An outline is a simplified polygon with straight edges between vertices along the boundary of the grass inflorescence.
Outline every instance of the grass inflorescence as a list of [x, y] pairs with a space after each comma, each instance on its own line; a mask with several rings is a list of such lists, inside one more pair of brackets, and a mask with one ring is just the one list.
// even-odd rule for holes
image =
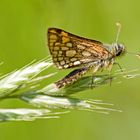
[[[37, 85], [41, 81], [50, 77], [58, 73], [51, 73], [47, 75], [41, 76], [39, 76], [40, 73], [53, 65], [52, 61], [50, 59], [46, 59], [44, 60], [40, 60], [42, 61], [32, 63], [20, 69], [5, 75], [0, 78], [0, 99], [1, 103], [3, 100], [12, 99], [22, 100], [24, 102], [34, 107], [32, 108], [20, 108], [4, 109], [6, 108], [0, 109], [0, 120], [1, 122], [6, 121], [31, 121], [36, 119], [45, 118], [57, 118], [61, 115], [59, 114], [67, 113], [72, 109], [84, 110], [98, 112], [107, 114], [111, 111], [116, 111], [121, 112], [121, 110], [111, 108], [112, 104], [102, 102], [102, 101], [90, 99], [83, 99], [75, 98], [70, 96], [71, 94], [75, 94], [78, 92], [84, 91], [90, 88], [91, 88], [91, 76], [87, 76], [83, 77], [74, 83], [70, 85], [65, 86], [61, 88], [57, 87], [56, 83], [55, 82], [45, 86], [42, 88], [39, 87], [34, 89], [32, 85]], [[115, 81], [118, 77], [129, 79], [136, 76], [139, 76], [139, 74], [133, 74], [133, 70], [128, 72], [123, 72], [123, 75], [121, 72], [117, 72], [111, 76], [109, 75], [97, 75], [93, 77], [92, 78], [92, 88], [100, 87], [101, 86], [110, 83], [110, 79]], [[23, 92], [22, 88], [25, 88], [26, 86], [26, 91]], [[62, 109], [62, 112], [58, 111], [58, 109]]]

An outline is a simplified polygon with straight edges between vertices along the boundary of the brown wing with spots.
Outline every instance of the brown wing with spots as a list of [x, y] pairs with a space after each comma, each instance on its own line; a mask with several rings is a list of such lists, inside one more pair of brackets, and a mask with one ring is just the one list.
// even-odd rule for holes
[[48, 31], [48, 44], [50, 52], [51, 53], [54, 64], [60, 69], [64, 69], [78, 66], [92, 62], [102, 59], [105, 59], [109, 57], [109, 53], [104, 47], [103, 49], [103, 45], [101, 42], [94, 40], [92, 40], [77, 36], [67, 32], [60, 29], [54, 28], [49, 28]]

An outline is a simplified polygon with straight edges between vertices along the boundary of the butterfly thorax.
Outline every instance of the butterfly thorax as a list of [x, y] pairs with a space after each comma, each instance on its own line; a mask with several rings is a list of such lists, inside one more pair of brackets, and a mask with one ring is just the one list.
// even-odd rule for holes
[[103, 44], [103, 46], [108, 52], [108, 53], [107, 57], [103, 57], [102, 59], [99, 59], [96, 61], [91, 62], [88, 64], [86, 66], [93, 69], [93, 73], [94, 73], [100, 70], [101, 69], [108, 69], [109, 71], [111, 70], [114, 63], [116, 57], [123, 55], [125, 53], [125, 49], [124, 45], [115, 43], [111, 45], [109, 45]]

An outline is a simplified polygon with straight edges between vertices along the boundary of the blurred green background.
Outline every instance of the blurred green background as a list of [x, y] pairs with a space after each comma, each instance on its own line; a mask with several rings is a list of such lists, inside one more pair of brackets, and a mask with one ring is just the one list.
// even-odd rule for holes
[[[1, 66], [1, 73], [3, 74], [22, 67], [35, 59], [39, 60], [49, 55], [48, 49], [46, 46], [46, 33], [48, 27], [57, 27], [81, 36], [99, 40], [106, 43], [111, 43], [115, 40], [116, 34], [116, 28], [115, 23], [119, 21], [122, 25], [121, 35], [120, 36], [119, 41], [125, 44], [128, 51], [135, 52], [140, 51], [140, 0], [99, 0], [25, 0], [0, 0], [0, 59], [5, 64]], [[101, 100], [115, 104], [115, 108], [119, 108], [124, 111], [121, 113], [113, 112], [109, 115], [105, 115], [92, 112], [82, 111], [73, 111], [70, 113], [62, 115], [60, 119], [55, 119], [37, 120], [33, 122], [20, 122], [0, 123], [0, 140], [13, 140], [17, 139], [24, 140], [39, 140], [37, 139], [46, 140], [86, 140], [84, 139], [91, 140], [95, 139], [102, 140], [125, 140], [140, 139], [140, 89], [139, 85], [140, 81], [140, 77], [139, 77], [128, 80], [124, 80], [121, 84], [112, 84], [111, 88], [109, 85], [79, 93], [77, 96], [83, 98], [101, 99]], [[121, 66], [129, 70], [135, 69], [139, 69], [140, 65], [140, 61], [132, 55], [126, 55], [118, 60]], [[4, 103], [4, 107], [25, 107], [25, 104], [13, 100]], [[65, 75], [68, 71], [61, 70], [59, 76], [50, 79], [49, 83]], [[50, 70], [56, 71], [55, 66]], [[117, 69], [115, 65], [114, 69]]]

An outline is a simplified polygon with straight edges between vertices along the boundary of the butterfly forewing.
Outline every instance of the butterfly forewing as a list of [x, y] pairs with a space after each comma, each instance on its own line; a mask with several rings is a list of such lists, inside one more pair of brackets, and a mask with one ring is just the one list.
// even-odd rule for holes
[[60, 29], [54, 28], [49, 28], [48, 31], [48, 43], [49, 49], [53, 59], [54, 64], [60, 69], [64, 69], [78, 66], [103, 59], [104, 59], [108, 58], [109, 54], [109, 52], [104, 48], [102, 43], [98, 41], [88, 39], [74, 35], [70, 33], [64, 31]]

